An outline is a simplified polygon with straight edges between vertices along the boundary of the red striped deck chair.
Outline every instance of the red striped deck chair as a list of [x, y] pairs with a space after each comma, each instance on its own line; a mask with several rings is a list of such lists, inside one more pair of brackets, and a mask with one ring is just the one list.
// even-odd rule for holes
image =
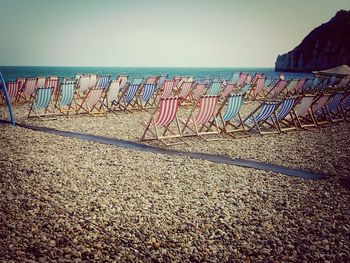
[[311, 107], [316, 97], [316, 95], [312, 94], [306, 94], [299, 98], [296, 105], [292, 111], [295, 118], [300, 128], [316, 127], [317, 123], [314, 117]]
[[243, 87], [246, 82], [247, 78], [249, 74], [247, 73], [241, 72], [239, 76], [239, 79], [237, 83], [237, 87], [239, 88]]
[[28, 118], [35, 117], [37, 117], [43, 120], [43, 118], [41, 117], [54, 116], [55, 112], [55, 107], [52, 99], [53, 95], [53, 88], [51, 87], [40, 87], [36, 89], [35, 93], [34, 100], [31, 105], [30, 108], [28, 115]]
[[234, 92], [235, 88], [235, 84], [229, 83], [227, 83], [223, 91], [220, 96], [222, 100], [223, 98], [224, 100]]
[[51, 76], [47, 78], [46, 77], [45, 86], [46, 87], [53, 87], [53, 93], [56, 98], [59, 94], [59, 77], [57, 76]]
[[284, 95], [283, 93], [284, 89], [286, 89], [288, 82], [287, 80], [280, 80], [267, 92], [266, 97], [267, 98], [276, 98], [282, 95]]
[[323, 94], [314, 101], [312, 106], [311, 109], [315, 119], [317, 126], [319, 126], [322, 124], [330, 124], [330, 120], [326, 119], [321, 120], [323, 119], [322, 118], [326, 113], [326, 106], [329, 100], [331, 95], [329, 94]]
[[167, 98], [172, 96], [175, 83], [175, 82], [174, 78], [173, 80], [165, 80], [164, 83], [161, 93], [160, 97], [163, 98]]
[[248, 96], [255, 100], [259, 98], [264, 98], [265, 96], [265, 83], [266, 77], [259, 77], [261, 78], [257, 78], [256, 83], [255, 85], [251, 85], [249, 91], [247, 92], [247, 96]]
[[82, 97], [82, 101], [78, 107], [77, 113], [80, 114], [87, 114], [93, 116], [106, 116], [107, 112], [107, 109], [105, 105], [105, 100], [106, 94], [103, 89], [97, 88], [90, 88], [84, 97]]
[[126, 85], [128, 79], [128, 75], [118, 75], [116, 80], [120, 82], [120, 91], [123, 91]]
[[17, 78], [16, 81], [18, 84], [19, 93], [21, 93], [23, 89], [24, 85], [26, 81], [26, 78]]
[[25, 102], [29, 101], [32, 97], [33, 99], [36, 90], [37, 84], [37, 78], [28, 78], [26, 80], [21, 93], [20, 96], [21, 99]]
[[255, 73], [251, 80], [251, 84], [254, 85], [256, 85], [256, 83], [258, 79], [258, 78], [262, 78], [264, 74], [262, 73]]
[[298, 95], [302, 93], [303, 88], [304, 84], [306, 81], [305, 77], [304, 79], [300, 79], [298, 80], [296, 85], [293, 87], [292, 85], [288, 85], [287, 89], [288, 91], [288, 95]]
[[[182, 133], [180, 128], [179, 121], [177, 115], [181, 102], [181, 98], [177, 97], [170, 97], [168, 98], [160, 98], [159, 104], [154, 112], [151, 116], [148, 122], [144, 123], [145, 129], [140, 141], [158, 140], [167, 146], [176, 144], [185, 143], [182, 138]], [[167, 142], [165, 141], [173, 140], [175, 138], [176, 142]]]
[[191, 95], [193, 82], [184, 82], [182, 86], [181, 85], [181, 90], [178, 95], [178, 96], [182, 98], [182, 102], [181, 103], [182, 105], [191, 103]]
[[[220, 96], [213, 96], [207, 95], [201, 97], [199, 101], [199, 108], [194, 106], [189, 116], [186, 121], [182, 121], [184, 125], [182, 131], [183, 136], [187, 137], [188, 136], [197, 136], [205, 140], [217, 140], [220, 138], [219, 133], [219, 129], [216, 117], [217, 108], [216, 107]], [[209, 135], [216, 135], [216, 138], [209, 139]], [[196, 110], [197, 112], [196, 116], [195, 114]]]
[[145, 84], [157, 84], [159, 80], [160, 76], [151, 76], [147, 77]]
[[192, 95], [192, 103], [195, 104], [198, 102], [201, 97], [202, 96], [203, 96], [206, 90], [206, 84], [204, 83], [199, 83], [195, 86], [194, 91]]
[[[6, 85], [7, 90], [8, 94], [11, 104], [12, 104], [18, 101], [19, 97], [19, 86], [17, 81], [10, 81], [12, 82], [7, 82]], [[4, 93], [0, 93], [0, 103], [1, 105], [5, 105], [6, 104], [6, 100], [5, 95]]]

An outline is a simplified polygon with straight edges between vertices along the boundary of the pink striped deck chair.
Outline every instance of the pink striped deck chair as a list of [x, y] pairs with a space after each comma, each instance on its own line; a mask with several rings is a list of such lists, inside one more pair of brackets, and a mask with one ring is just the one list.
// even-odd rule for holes
[[191, 102], [191, 94], [193, 82], [184, 82], [182, 86], [181, 87], [181, 91], [180, 91], [178, 96], [182, 98], [182, 102], [181, 104], [187, 103], [187, 104]]
[[249, 74], [247, 73], [241, 72], [239, 78], [238, 83], [237, 81], [237, 86], [239, 87], [243, 87], [246, 82], [247, 78]]
[[280, 80], [267, 92], [266, 97], [267, 98], [276, 98], [280, 96], [282, 94], [283, 96], [283, 90], [286, 89], [288, 82], [287, 80]]
[[59, 77], [57, 76], [51, 76], [47, 78], [45, 82], [45, 87], [53, 87], [53, 96], [56, 97], [59, 95]]
[[21, 95], [21, 99], [25, 102], [29, 101], [32, 97], [33, 99], [36, 90], [37, 84], [37, 78], [27, 78], [22, 90]]
[[95, 116], [106, 116], [107, 112], [107, 108], [105, 102], [106, 94], [103, 89], [99, 88], [91, 88], [86, 94], [86, 96], [82, 98], [82, 101], [81, 101], [77, 111], [78, 114], [81, 113], [90, 115]]
[[160, 96], [162, 98], [166, 98], [171, 97], [173, 93], [173, 89], [175, 84], [175, 80], [174, 79], [172, 80], [165, 80], [163, 87], [162, 92]]
[[296, 84], [293, 87], [293, 81], [292, 83], [293, 79], [287, 86], [287, 95], [296, 95], [301, 94], [303, 88], [304, 82], [305, 84], [306, 79], [298, 79]]
[[[311, 108], [312, 112], [316, 122], [317, 126], [320, 126], [321, 122], [321, 120], [318, 119], [327, 112], [326, 111], [325, 107], [331, 96], [330, 94], [323, 94], [323, 95], [317, 98], [314, 102]], [[322, 125], [323, 124], [329, 124], [329, 121], [322, 121]]]
[[248, 93], [246, 94], [249, 96], [253, 99], [255, 100], [259, 98], [257, 97], [261, 97], [261, 98], [265, 97], [265, 83], [266, 77], [261, 77], [256, 79], [256, 85], [252, 85], [250, 88]]
[[255, 85], [258, 79], [259, 78], [263, 77], [264, 74], [262, 73], [255, 73], [251, 80], [251, 84], [254, 85]]
[[158, 83], [160, 76], [149, 76], [151, 77], [147, 77], [146, 82], [146, 84], [154, 84]]
[[[219, 134], [219, 129], [216, 117], [215, 119], [217, 111], [216, 107], [220, 96], [213, 96], [207, 95], [201, 97], [199, 101], [199, 108], [197, 112], [198, 107], [194, 106], [189, 116], [186, 121], [183, 121], [184, 127], [183, 125], [182, 133], [184, 137], [191, 136], [197, 136], [206, 140], [216, 140], [220, 137]], [[213, 139], [206, 138], [205, 135], [216, 135], [217, 137]], [[197, 113], [195, 117], [195, 110]]]
[[195, 103], [198, 101], [199, 101], [200, 97], [205, 94], [206, 88], [206, 84], [204, 83], [198, 83], [195, 87], [192, 97], [192, 102]]
[[225, 100], [228, 96], [232, 94], [235, 88], [235, 84], [229, 83], [228, 82], [226, 86], [223, 91], [224, 92], [222, 92], [220, 97]]
[[26, 78], [17, 78], [16, 81], [18, 84], [19, 93], [21, 93], [23, 89], [24, 85], [26, 81]]
[[[182, 135], [177, 114], [181, 102], [181, 98], [177, 97], [170, 97], [166, 98], [161, 98], [158, 105], [153, 113], [150, 118], [148, 122], [144, 123], [145, 129], [140, 141], [158, 140], [167, 146], [176, 144], [185, 143], [182, 138]], [[175, 137], [177, 141], [168, 143], [164, 140], [174, 139]]]
[[[10, 81], [12, 82], [7, 82], [6, 85], [7, 90], [9, 97], [11, 103], [14, 103], [18, 101], [19, 97], [19, 86], [17, 81]], [[6, 101], [5, 94], [3, 93], [1, 93], [0, 99], [0, 103], [1, 105], [5, 105]]]
[[[317, 123], [314, 117], [311, 107], [315, 99], [316, 95], [310, 94], [306, 94], [300, 98], [296, 104], [296, 105], [292, 111], [295, 118], [300, 128], [315, 127], [317, 126]], [[290, 118], [286, 118], [287, 121]]]

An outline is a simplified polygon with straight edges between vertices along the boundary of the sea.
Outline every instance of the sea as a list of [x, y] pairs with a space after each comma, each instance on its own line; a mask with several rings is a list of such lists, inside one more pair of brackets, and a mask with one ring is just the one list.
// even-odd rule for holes
[[[273, 68], [243, 68], [238, 67], [234, 68], [223, 68], [217, 67], [217, 68], [175, 67], [75, 67], [45, 66], [0, 66], [0, 71], [1, 71], [5, 81], [13, 81], [20, 77], [58, 76], [64, 78], [74, 77], [77, 74], [88, 74], [111, 75], [114, 79], [119, 75], [128, 75], [130, 79], [151, 76], [157, 76], [167, 74], [169, 79], [175, 76], [191, 76], [196, 79], [211, 78], [230, 79], [235, 72], [246, 72], [252, 75], [256, 73], [265, 73], [266, 77], [271, 79], [279, 77], [281, 72], [275, 72]], [[286, 79], [311, 78], [313, 75], [309, 73], [291, 73], [283, 72]]]

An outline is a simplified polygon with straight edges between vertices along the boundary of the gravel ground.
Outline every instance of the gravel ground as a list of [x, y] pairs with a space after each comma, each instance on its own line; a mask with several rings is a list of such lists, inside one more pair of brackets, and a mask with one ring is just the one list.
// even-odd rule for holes
[[[247, 261], [256, 262], [315, 261], [345, 262], [350, 260], [350, 201], [349, 173], [350, 169], [349, 134], [350, 124], [343, 124], [321, 129], [260, 137], [256, 136], [233, 140], [206, 142], [200, 139], [188, 139], [188, 145], [173, 146], [174, 149], [224, 154], [229, 156], [256, 160], [327, 173], [331, 176], [325, 180], [317, 181], [291, 177], [280, 174], [186, 158], [141, 152], [37, 132], [18, 127], [12, 128], [7, 125], [0, 125], [0, 173], [0, 260], [17, 262], [30, 261], [48, 262], [87, 261], [111, 262], [116, 261], [202, 262]], [[144, 112], [108, 114], [108, 117], [88, 117], [62, 118], [45, 122], [33, 119], [27, 119], [28, 105], [17, 105], [15, 111], [18, 122], [136, 141], [143, 135], [140, 122], [148, 119], [149, 113]]]

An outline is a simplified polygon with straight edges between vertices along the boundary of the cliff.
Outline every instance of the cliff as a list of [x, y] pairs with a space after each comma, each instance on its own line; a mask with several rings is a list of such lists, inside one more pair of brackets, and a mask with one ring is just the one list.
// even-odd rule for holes
[[341, 10], [328, 22], [312, 30], [294, 50], [282, 55], [278, 55], [275, 65], [275, 71], [306, 72], [325, 69], [345, 64], [350, 65], [350, 11]]

